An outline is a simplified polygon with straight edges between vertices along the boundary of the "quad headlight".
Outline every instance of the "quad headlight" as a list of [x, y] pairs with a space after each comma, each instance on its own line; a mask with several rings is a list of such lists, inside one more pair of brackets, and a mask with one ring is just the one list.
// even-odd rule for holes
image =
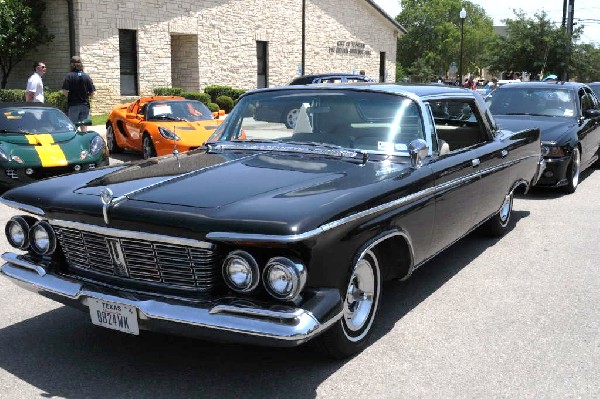
[[260, 275], [257, 263], [253, 257], [248, 253], [244, 251], [239, 250], [230, 252], [223, 263], [222, 272], [226, 284], [233, 290], [239, 292], [249, 292], [255, 289], [260, 280]]
[[5, 233], [9, 244], [16, 248], [23, 250], [29, 248], [29, 233], [31, 226], [33, 226], [37, 220], [28, 216], [13, 216], [7, 223], [5, 227]]
[[304, 287], [307, 276], [306, 269], [303, 264], [296, 262], [284, 257], [275, 257], [270, 259], [267, 263], [263, 273], [263, 282], [267, 292], [277, 299], [284, 300], [293, 300], [298, 296]]
[[29, 233], [29, 244], [32, 251], [39, 255], [50, 255], [56, 250], [56, 237], [54, 231], [50, 225], [50, 224], [44, 221], [39, 221], [30, 228]]

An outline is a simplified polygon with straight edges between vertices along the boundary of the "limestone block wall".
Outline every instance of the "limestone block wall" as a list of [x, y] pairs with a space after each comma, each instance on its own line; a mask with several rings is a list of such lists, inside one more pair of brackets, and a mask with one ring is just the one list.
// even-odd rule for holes
[[[302, 0], [137, 0], [74, 0], [76, 27], [76, 51], [82, 58], [86, 71], [93, 78], [97, 91], [92, 106], [92, 113], [108, 112], [116, 105], [136, 99], [120, 95], [119, 29], [135, 30], [137, 34], [138, 72], [139, 95], [150, 95], [155, 87], [177, 86], [189, 90], [199, 91], [208, 85], [227, 85], [242, 89], [256, 89], [257, 75], [256, 41], [266, 41], [268, 45], [268, 86], [285, 85], [299, 74], [302, 58]], [[393, 81], [395, 70], [397, 28], [364, 0], [306, 0], [306, 44], [305, 73], [354, 72], [364, 69], [367, 75], [379, 78], [380, 51], [386, 53], [386, 81]], [[47, 85], [59, 88], [69, 65], [69, 42], [66, 0], [47, 0], [46, 23], [56, 38], [47, 49], [40, 49], [30, 62], [24, 63], [28, 71], [19, 71], [11, 81], [14, 87], [24, 87], [34, 58], [42, 57], [48, 65]]]

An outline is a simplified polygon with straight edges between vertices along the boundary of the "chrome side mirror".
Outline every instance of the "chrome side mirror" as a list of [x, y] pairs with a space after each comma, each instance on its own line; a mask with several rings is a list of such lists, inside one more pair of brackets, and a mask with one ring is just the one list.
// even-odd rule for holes
[[429, 154], [429, 148], [425, 140], [421, 139], [418, 139], [411, 141], [408, 147], [409, 152], [411, 161], [411, 165], [415, 168], [421, 167], [422, 163], [422, 159]]

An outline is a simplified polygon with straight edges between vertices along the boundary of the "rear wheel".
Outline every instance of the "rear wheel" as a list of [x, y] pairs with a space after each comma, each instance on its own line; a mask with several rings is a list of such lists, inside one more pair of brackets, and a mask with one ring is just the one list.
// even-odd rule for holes
[[298, 108], [291, 108], [284, 112], [284, 121], [285, 125], [288, 129], [292, 129], [295, 127], [298, 116], [300, 109]]
[[495, 237], [499, 237], [504, 235], [508, 231], [512, 212], [514, 195], [512, 191], [507, 195], [505, 196], [504, 200], [500, 209], [496, 214], [482, 225], [481, 230], [484, 234], [490, 236]]
[[343, 306], [343, 316], [331, 328], [318, 338], [318, 342], [327, 353], [333, 357], [341, 359], [354, 355], [365, 348], [371, 335], [373, 322], [380, 304], [381, 292], [381, 275], [378, 262], [373, 252], [367, 251], [363, 257], [357, 262], [348, 279]]
[[109, 153], [121, 153], [123, 150], [117, 143], [114, 130], [111, 124], [106, 127], [106, 137], [107, 147], [109, 151]]
[[148, 134], [145, 134], [143, 138], [142, 144], [142, 148], [143, 158], [146, 159], [157, 156], [156, 151], [154, 145], [151, 138]]
[[567, 184], [564, 189], [565, 193], [570, 194], [575, 192], [578, 185], [581, 169], [581, 155], [578, 147], [574, 147], [570, 163], [567, 172]]

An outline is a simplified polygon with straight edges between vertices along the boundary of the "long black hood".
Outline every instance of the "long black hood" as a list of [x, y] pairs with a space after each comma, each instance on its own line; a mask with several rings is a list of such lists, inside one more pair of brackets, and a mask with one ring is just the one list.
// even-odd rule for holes
[[221, 154], [211, 154], [198, 151], [181, 155], [178, 159], [172, 156], [157, 158], [128, 165], [102, 168], [91, 172], [60, 177], [17, 188], [4, 194], [3, 199], [43, 209], [46, 217], [93, 223], [103, 225], [100, 191], [109, 187], [115, 199], [122, 198], [109, 211], [109, 226], [118, 228], [154, 230], [162, 233], [161, 228], [181, 227], [199, 232], [218, 231], [231, 231], [273, 234], [295, 234], [310, 230], [330, 221], [378, 204], [369, 201], [374, 197], [381, 203], [406, 194], [398, 179], [413, 180], [414, 169], [406, 163], [363, 162], [335, 157], [277, 152], [228, 152]]
[[519, 131], [532, 128], [541, 128], [541, 141], [553, 141], [560, 145], [568, 141], [569, 137], [576, 133], [578, 126], [578, 120], [574, 117], [557, 117], [539, 116], [517, 115], [494, 115], [494, 118], [499, 128], [514, 131]]

